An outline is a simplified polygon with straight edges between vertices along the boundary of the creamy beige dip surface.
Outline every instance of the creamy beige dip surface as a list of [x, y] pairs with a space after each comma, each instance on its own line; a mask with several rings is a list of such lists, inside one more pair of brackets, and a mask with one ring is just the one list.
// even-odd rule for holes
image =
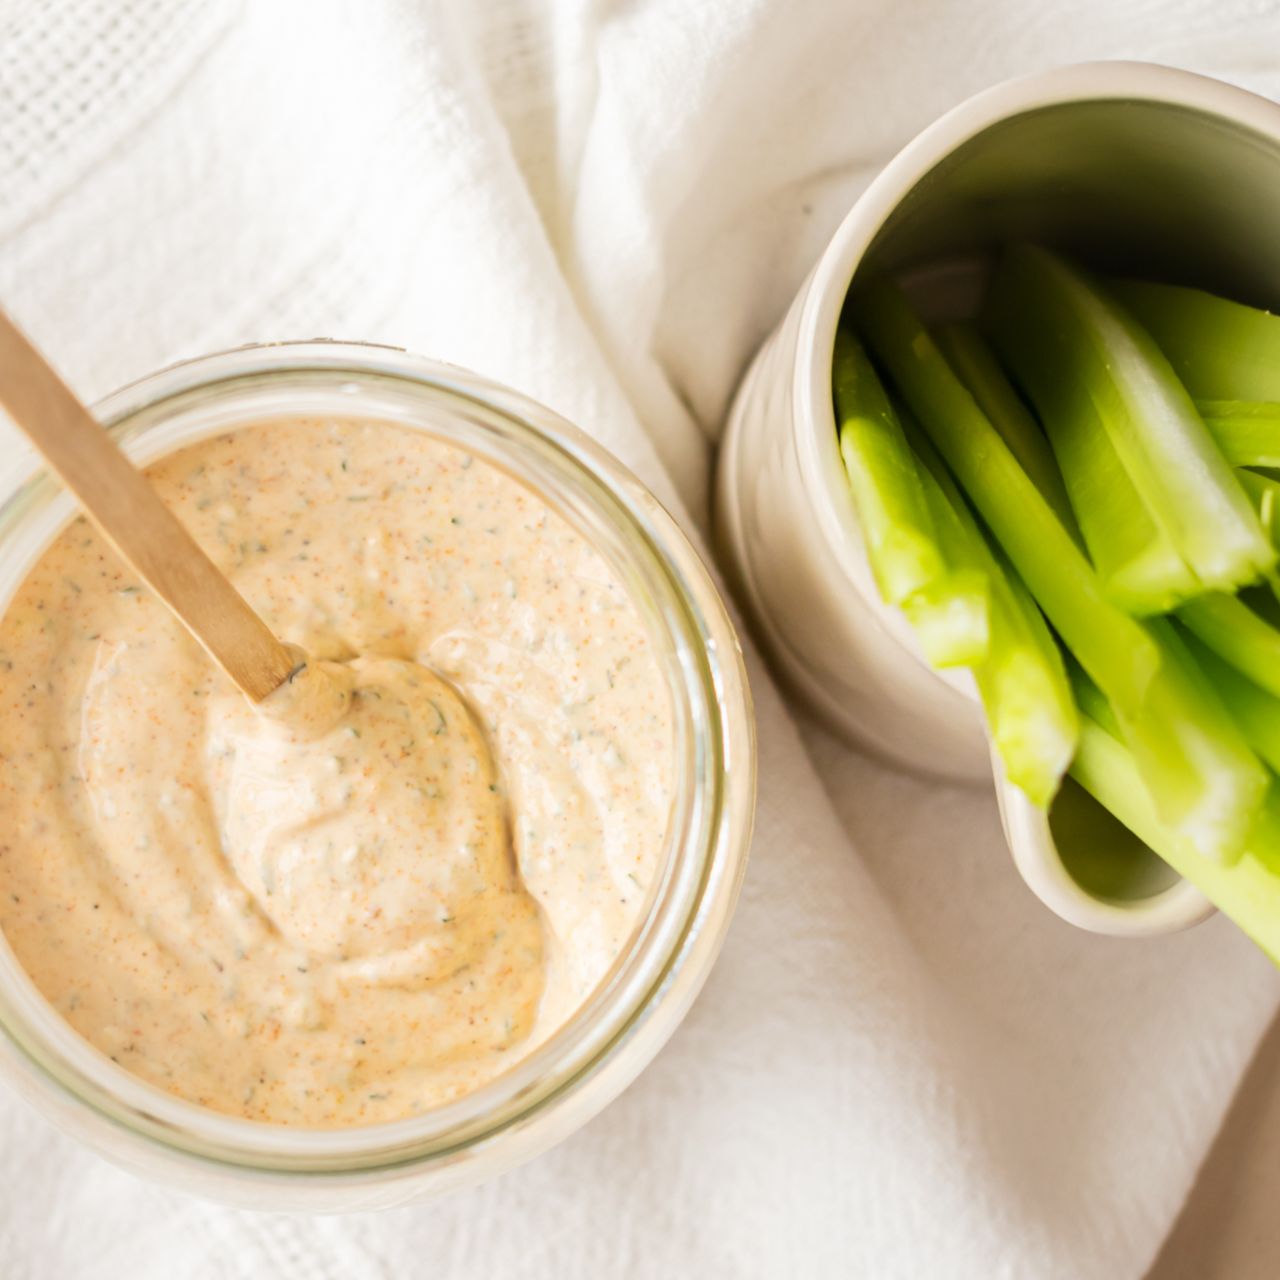
[[[661, 856], [672, 801], [673, 739], [667, 686], [636, 608], [607, 564], [533, 493], [489, 464], [411, 430], [380, 423], [289, 420], [247, 428], [176, 453], [149, 471], [156, 488], [277, 633], [315, 657], [302, 682], [253, 709], [81, 519], [42, 557], [0, 623], [0, 927], [35, 984], [75, 1029], [126, 1069], [186, 1099], [233, 1115], [286, 1124], [336, 1127], [402, 1118], [461, 1095], [510, 1067], [558, 1027], [596, 986], [632, 933]], [[333, 714], [299, 716], [310, 679], [340, 699]]]

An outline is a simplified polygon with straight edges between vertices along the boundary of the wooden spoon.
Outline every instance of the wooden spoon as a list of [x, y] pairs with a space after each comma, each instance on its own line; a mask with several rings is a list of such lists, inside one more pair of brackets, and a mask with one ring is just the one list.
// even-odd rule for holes
[[299, 668], [298, 654], [283, 645], [214, 564], [103, 429], [16, 326], [0, 310], [0, 401], [124, 560], [179, 619], [246, 696], [254, 703], [262, 702]]

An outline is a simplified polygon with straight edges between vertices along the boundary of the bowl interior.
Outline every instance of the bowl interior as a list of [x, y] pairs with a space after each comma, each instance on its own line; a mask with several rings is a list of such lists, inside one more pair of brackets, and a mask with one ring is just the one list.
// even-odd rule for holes
[[1208, 288], [1259, 306], [1280, 305], [1280, 239], [1274, 231], [1274, 212], [1280, 191], [1280, 141], [1208, 110], [1162, 101], [1107, 99], [1051, 104], [991, 124], [963, 142], [916, 181], [885, 220], [862, 259], [857, 275], [870, 276], [949, 258], [986, 258], [1010, 241], [1030, 240], [1062, 248], [1099, 270], [1144, 275]]
[[1139, 902], [1165, 892], [1179, 882], [1178, 874], [1069, 777], [1050, 808], [1049, 828], [1061, 862], [1068, 875], [1090, 896], [1117, 903]]
[[[1280, 193], [1280, 110], [1206, 80], [1166, 73], [1193, 97], [1226, 94], [1275, 112], [1274, 133], [1256, 129], [1211, 109], [1182, 102], [1110, 97], [1043, 104], [979, 128], [916, 178], [884, 220], [860, 261], [854, 280], [896, 274], [928, 319], [949, 319], [973, 314], [981, 299], [988, 268], [1002, 245], [1028, 240], [1062, 249], [1100, 272], [1136, 275], [1199, 286], [1257, 305], [1280, 309], [1280, 237], [1274, 233], [1274, 213]], [[1135, 904], [1153, 900], [1179, 883], [1169, 867], [1072, 782], [1054, 803], [1049, 825], [1064, 871], [1087, 893], [1106, 902]]]

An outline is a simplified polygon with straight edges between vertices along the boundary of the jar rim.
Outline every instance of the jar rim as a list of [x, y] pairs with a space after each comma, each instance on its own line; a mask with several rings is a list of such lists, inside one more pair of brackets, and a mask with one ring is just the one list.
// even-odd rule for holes
[[[506, 468], [584, 532], [567, 501], [617, 535], [605, 558], [633, 556], [631, 571], [665, 594], [662, 604], [683, 706], [684, 740], [676, 743], [694, 772], [676, 780], [685, 818], [668, 834], [665, 861], [635, 932], [599, 985], [562, 1025], [525, 1057], [472, 1092], [413, 1117], [370, 1125], [328, 1128], [275, 1125], [213, 1111], [164, 1091], [121, 1068], [79, 1035], [44, 999], [0, 935], [0, 1047], [44, 1093], [50, 1084], [115, 1128], [137, 1135], [166, 1164], [176, 1157], [246, 1175], [354, 1178], [433, 1163], [458, 1168], [505, 1133], [521, 1132], [511, 1164], [541, 1149], [582, 1123], [625, 1087], [672, 1033], [704, 979], [723, 939], [742, 880], [754, 808], [755, 770], [754, 724], [740, 647], [722, 602], [699, 556], [654, 496], [612, 455], [547, 407], [472, 372], [378, 344], [315, 341], [247, 346], [175, 364], [123, 387], [94, 406], [100, 419], [122, 444], [149, 460], [212, 434], [279, 416], [314, 416], [300, 399], [345, 406], [313, 411], [429, 429], [411, 413], [434, 408], [433, 424], [470, 425], [466, 443], [437, 430], [439, 437], [511, 465]], [[43, 470], [16, 487], [0, 504], [0, 540], [41, 524], [14, 576], [15, 588], [73, 513], [72, 503]], [[183, 420], [204, 407], [204, 428], [177, 441]], [[558, 477], [566, 489], [552, 497], [543, 486]], [[644, 1052], [622, 1057], [622, 1044], [637, 1041]], [[528, 471], [541, 465], [540, 484]]]

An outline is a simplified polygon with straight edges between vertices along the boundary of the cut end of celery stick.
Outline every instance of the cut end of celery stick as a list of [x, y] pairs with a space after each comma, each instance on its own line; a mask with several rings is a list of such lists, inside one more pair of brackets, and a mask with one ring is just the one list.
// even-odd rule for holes
[[885, 392], [863, 348], [854, 335], [843, 329], [837, 332], [833, 363], [833, 396], [841, 452], [872, 572], [883, 599], [897, 606], [915, 593], [936, 584], [945, 576], [945, 565], [921, 490], [915, 461]]
[[1078, 723], [1073, 703], [1063, 701], [1058, 674], [1032, 649], [1007, 647], [1003, 653], [976, 668], [974, 674], [987, 714], [989, 733], [1003, 765], [1006, 778], [1022, 790], [1033, 804], [1048, 809], [1074, 756], [1078, 740]]
[[1116, 279], [1108, 286], [1154, 338], [1191, 394], [1197, 399], [1226, 400], [1280, 401], [1280, 316], [1187, 287]]
[[969, 666], [982, 662], [988, 656], [990, 640], [988, 582], [984, 574], [971, 572], [951, 572], [938, 582], [913, 594], [901, 606], [912, 627], [924, 656], [931, 665], [938, 668]]
[[987, 343], [973, 324], [956, 322], [940, 326], [935, 335], [939, 346], [956, 374], [1009, 447], [1024, 470], [1044, 496], [1069, 532], [1076, 533], [1076, 524], [1066, 489], [1047, 437], [1007, 377]]
[[[1031, 245], [1010, 248], [996, 271], [991, 297], [1001, 343], [1025, 358], [1035, 375], [1031, 389], [1038, 403], [1042, 393], [1061, 416], [1095, 417], [1111, 443], [1149, 516], [1168, 538], [1194, 578], [1207, 589], [1230, 590], [1256, 579], [1275, 565], [1275, 554], [1233, 472], [1162, 351], [1132, 315], [1085, 274], [1053, 253]], [[1102, 538], [1100, 530], [1090, 537], [1088, 510], [1076, 502], [1067, 463], [1058, 451], [1069, 488], [1092, 552]], [[1047, 407], [1041, 406], [1057, 449], [1057, 440]], [[1079, 459], [1088, 466], [1088, 450]]]
[[1189, 841], [1159, 821], [1128, 748], [1089, 718], [1082, 723], [1080, 745], [1070, 773], [1108, 810], [1181, 875], [1199, 888], [1213, 904], [1232, 920], [1276, 963], [1280, 965], [1280, 876], [1269, 850], [1247, 850], [1234, 865], [1226, 866], [1199, 855]]
[[868, 560], [880, 595], [887, 603], [899, 605], [913, 595], [937, 583], [945, 574], [942, 560], [931, 530], [920, 524], [896, 518], [891, 511], [895, 504], [892, 499], [885, 500], [884, 479], [871, 480], [867, 468], [868, 455], [876, 448], [865, 439], [857, 440], [857, 429], [841, 434], [840, 450], [864, 539]]
[[1137, 711], [1160, 664], [1160, 652], [1143, 627], [1105, 597], [1093, 568], [964, 385], [958, 379], [901, 292], [892, 282], [884, 281], [859, 292], [852, 301], [858, 325], [894, 379], [899, 390], [1056, 630], [1113, 702]]
[[1074, 754], [1078, 728], [1076, 712], [1062, 657], [1044, 619], [1010, 565], [991, 546], [953, 480], [920, 427], [905, 410], [900, 416], [908, 439], [917, 456], [927, 501], [950, 561], [985, 578], [988, 588], [990, 640], [988, 658], [974, 666], [974, 674], [985, 712], [990, 738], [1001, 759], [1006, 777], [1042, 809], [1050, 803]]

